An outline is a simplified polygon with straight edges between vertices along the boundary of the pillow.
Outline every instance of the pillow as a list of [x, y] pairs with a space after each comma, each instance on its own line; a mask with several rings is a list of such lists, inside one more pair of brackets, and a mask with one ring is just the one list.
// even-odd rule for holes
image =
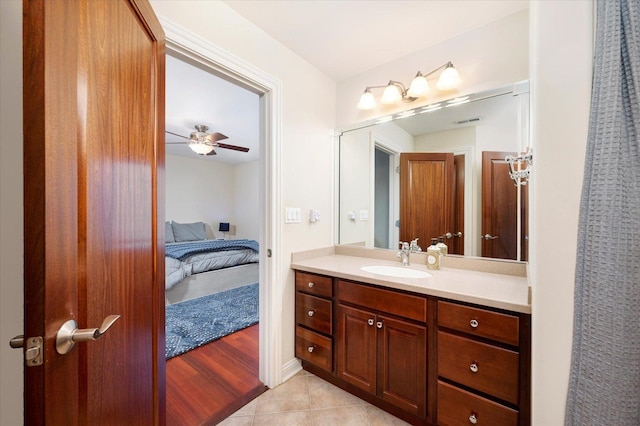
[[193, 241], [202, 240], [206, 239], [205, 227], [203, 222], [199, 222], [183, 224], [171, 221], [173, 222], [171, 223], [175, 242]]
[[170, 222], [166, 221], [168, 222], [165, 222], [165, 243], [171, 243], [175, 242], [175, 240], [172, 227]]

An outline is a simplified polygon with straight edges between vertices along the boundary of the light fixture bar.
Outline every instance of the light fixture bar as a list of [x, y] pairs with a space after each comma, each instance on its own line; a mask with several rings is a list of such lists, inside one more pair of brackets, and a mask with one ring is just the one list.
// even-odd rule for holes
[[442, 91], [451, 90], [457, 88], [461, 81], [458, 72], [450, 61], [423, 75], [419, 70], [407, 89], [402, 82], [390, 80], [387, 85], [381, 86], [367, 86], [358, 103], [358, 109], [365, 110], [374, 109], [377, 105], [376, 101], [371, 89], [385, 88], [380, 102], [384, 104], [394, 104], [400, 101], [408, 103], [425, 96], [431, 91], [427, 78], [440, 70], [442, 70], [436, 85], [437, 89]]

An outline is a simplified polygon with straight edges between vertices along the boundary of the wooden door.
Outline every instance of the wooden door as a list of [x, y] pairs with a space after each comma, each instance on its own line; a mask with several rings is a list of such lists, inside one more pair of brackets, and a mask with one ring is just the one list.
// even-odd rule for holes
[[453, 206], [454, 156], [450, 153], [401, 153], [400, 158], [400, 240], [406, 242], [419, 237], [418, 243], [425, 250], [429, 246], [432, 238], [436, 238], [450, 232], [453, 224]]
[[465, 193], [465, 154], [454, 155], [454, 183], [453, 208], [454, 212], [453, 217], [453, 223], [451, 232], [451, 236], [444, 241], [448, 246], [448, 254], [464, 255], [464, 241], [465, 211], [464, 207]]
[[[164, 33], [146, 0], [25, 0], [24, 5], [24, 101], [25, 337], [44, 337], [44, 364], [25, 368], [25, 424], [64, 425], [164, 424], [164, 167]], [[56, 334], [65, 321], [74, 319], [80, 328], [96, 328], [108, 314], [122, 315], [100, 340], [78, 343], [65, 356], [56, 352]]]
[[517, 259], [517, 215], [517, 188], [509, 175], [509, 166], [505, 160], [505, 156], [517, 154], [510, 152], [488, 152], [483, 152], [482, 161], [482, 251], [482, 256], [486, 257], [506, 259]]
[[372, 394], [376, 395], [376, 341], [375, 314], [343, 305], [338, 305], [337, 314], [336, 348], [337, 358], [337, 371], [338, 377]]
[[378, 396], [383, 399], [404, 410], [423, 418], [426, 416], [426, 394], [427, 378], [426, 359], [427, 355], [426, 336], [426, 327], [383, 316], [378, 316], [375, 326], [381, 326], [378, 330]]

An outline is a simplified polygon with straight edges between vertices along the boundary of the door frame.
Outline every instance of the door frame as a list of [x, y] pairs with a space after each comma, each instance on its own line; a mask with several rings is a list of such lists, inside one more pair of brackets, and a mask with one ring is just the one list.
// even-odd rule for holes
[[[167, 52], [189, 60], [211, 70], [217, 75], [260, 96], [260, 174], [259, 202], [264, 213], [260, 225], [260, 240], [259, 339], [259, 378], [268, 388], [273, 388], [282, 382], [282, 330], [278, 327], [282, 322], [281, 305], [275, 296], [284, 292], [284, 280], [279, 280], [282, 268], [281, 261], [281, 228], [278, 218], [277, 212], [281, 211], [281, 155], [282, 109], [282, 81], [258, 69], [183, 28], [159, 16], [160, 21], [165, 32]], [[270, 250], [271, 256], [266, 255]]]
[[[390, 242], [399, 241], [399, 228], [395, 226], [396, 220], [399, 220], [399, 196], [400, 190], [399, 171], [399, 159], [400, 151], [396, 148], [382, 136], [372, 131], [370, 134], [370, 156], [371, 160], [370, 175], [370, 181], [375, 183], [375, 150], [378, 149], [390, 155], [390, 168], [389, 183], [390, 187], [389, 196], [390, 201], [389, 212], [390, 222], [388, 227], [389, 229], [389, 236]], [[375, 191], [371, 191], [370, 206], [374, 207], [370, 210], [370, 225], [371, 245], [374, 246], [375, 232]], [[397, 246], [387, 248], [393, 249], [398, 247]], [[372, 216], [371, 211], [374, 211]]]

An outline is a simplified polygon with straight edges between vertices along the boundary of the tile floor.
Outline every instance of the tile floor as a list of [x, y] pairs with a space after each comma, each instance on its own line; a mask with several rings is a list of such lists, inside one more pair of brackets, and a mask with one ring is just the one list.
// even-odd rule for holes
[[304, 426], [327, 425], [381, 426], [409, 424], [303, 370], [283, 384], [264, 393], [247, 405], [223, 421], [220, 425], [227, 426], [286, 425]]

